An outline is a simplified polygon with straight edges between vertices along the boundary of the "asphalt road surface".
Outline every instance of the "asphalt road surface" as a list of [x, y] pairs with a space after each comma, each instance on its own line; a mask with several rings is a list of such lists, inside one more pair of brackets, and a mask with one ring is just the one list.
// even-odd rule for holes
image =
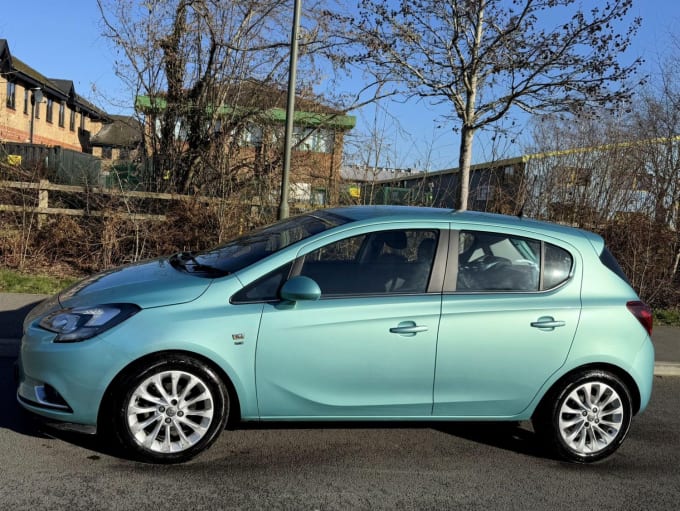
[[12, 357], [0, 357], [0, 510], [72, 510], [127, 509], [142, 510], [293, 509], [298, 510], [411, 509], [518, 509], [677, 510], [680, 506], [680, 378], [656, 377], [653, 398], [647, 411], [635, 419], [626, 442], [614, 456], [596, 465], [574, 465], [552, 459], [538, 448], [528, 425], [452, 424], [397, 425], [388, 429], [382, 424], [355, 426], [337, 424], [320, 430], [309, 425], [257, 427], [224, 432], [211, 449], [185, 465], [157, 466], [138, 463], [114, 455], [106, 444], [92, 437], [45, 430], [23, 416], [15, 402], [11, 370]]

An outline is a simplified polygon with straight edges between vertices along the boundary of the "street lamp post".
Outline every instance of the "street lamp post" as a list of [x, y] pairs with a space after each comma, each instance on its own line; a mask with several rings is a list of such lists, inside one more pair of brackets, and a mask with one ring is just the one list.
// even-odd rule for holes
[[33, 144], [34, 127], [35, 111], [35, 104], [41, 102], [43, 98], [42, 90], [38, 87], [39, 88], [31, 88], [31, 96], [30, 100], [31, 104], [30, 129], [29, 138], [29, 143]]
[[281, 183], [281, 192], [278, 219], [283, 219], [289, 217], [289, 181], [294, 112], [295, 93], [296, 83], [296, 74], [298, 47], [298, 36], [300, 20], [301, 0], [294, 0], [294, 9], [290, 56], [286, 114], [286, 121], [284, 143], [284, 152], [283, 167]]

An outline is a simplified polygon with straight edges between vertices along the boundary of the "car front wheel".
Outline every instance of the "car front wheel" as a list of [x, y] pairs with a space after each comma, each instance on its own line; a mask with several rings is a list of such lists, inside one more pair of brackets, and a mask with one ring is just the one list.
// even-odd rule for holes
[[624, 440], [630, 425], [632, 414], [632, 406], [630, 394], [624, 383], [616, 375], [604, 371], [592, 370], [576, 374], [566, 380], [550, 394], [534, 418], [534, 428], [543, 441], [562, 458], [571, 461], [585, 463], [598, 461], [607, 457], [617, 450]]
[[161, 463], [175, 463], [187, 461], [208, 447], [225, 427], [229, 410], [229, 399], [225, 386], [217, 375], [205, 364], [192, 358], [176, 355], [153, 360], [140, 369], [131, 371], [123, 377], [118, 386], [115, 399], [115, 427], [117, 436], [123, 448], [142, 461]]

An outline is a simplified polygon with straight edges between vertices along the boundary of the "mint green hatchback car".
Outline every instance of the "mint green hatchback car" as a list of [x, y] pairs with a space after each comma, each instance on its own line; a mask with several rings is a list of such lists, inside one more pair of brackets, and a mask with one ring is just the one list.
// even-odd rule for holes
[[608, 457], [622, 444], [634, 415], [646, 409], [652, 389], [654, 352], [650, 337], [652, 321], [651, 311], [637, 296], [599, 236], [586, 231], [513, 217], [438, 209], [399, 207], [349, 207], [321, 210], [279, 222], [202, 253], [184, 253], [111, 270], [88, 278], [37, 306], [26, 319], [19, 361], [18, 399], [22, 406], [52, 422], [114, 440], [136, 459], [163, 463], [187, 461], [213, 443], [229, 421], [532, 421], [538, 438], [564, 459], [587, 463]]

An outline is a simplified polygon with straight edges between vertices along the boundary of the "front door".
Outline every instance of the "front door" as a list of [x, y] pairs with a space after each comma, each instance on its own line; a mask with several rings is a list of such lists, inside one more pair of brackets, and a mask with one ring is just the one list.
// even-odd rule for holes
[[[391, 231], [378, 237], [373, 233], [348, 238], [307, 254], [300, 273], [317, 281], [323, 293], [320, 301], [300, 301], [294, 304], [278, 303], [265, 305], [259, 333], [256, 360], [256, 375], [259, 411], [262, 418], [346, 418], [427, 417], [431, 415], [435, 356], [441, 306], [441, 293], [432, 291], [428, 285], [430, 272], [421, 272], [423, 264], [432, 269], [438, 233], [435, 229], [434, 230]], [[418, 247], [431, 247], [426, 253]]]

